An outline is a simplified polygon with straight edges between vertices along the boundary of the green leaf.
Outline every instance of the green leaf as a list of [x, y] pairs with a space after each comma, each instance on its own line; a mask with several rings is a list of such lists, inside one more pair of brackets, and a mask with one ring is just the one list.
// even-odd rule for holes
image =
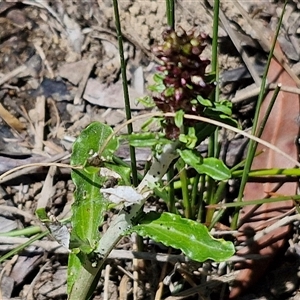
[[212, 110], [220, 112], [227, 115], [227, 116], [231, 116], [232, 114], [232, 103], [226, 100], [222, 100], [218, 102], [214, 102], [214, 106], [215, 106]]
[[173, 96], [175, 92], [175, 88], [173, 87], [167, 87], [164, 91], [164, 96], [168, 97]]
[[153, 79], [155, 83], [162, 84], [165, 77], [165, 75], [161, 73], [156, 73], [153, 75]]
[[216, 74], [215, 72], [211, 72], [211, 73], [205, 75], [205, 80], [204, 80], [205, 82], [214, 83], [216, 79]]
[[[71, 160], [71, 164], [78, 166], [93, 165], [92, 163], [88, 163], [88, 159], [92, 160], [95, 156], [96, 157], [102, 145], [113, 131], [109, 126], [98, 122], [95, 122], [90, 124], [87, 128], [82, 131], [80, 135], [76, 140], [73, 145]], [[101, 157], [108, 161], [112, 160], [113, 154], [119, 145], [117, 138], [113, 137], [106, 146], [104, 150], [101, 154]]]
[[165, 89], [165, 85], [161, 84], [160, 85], [156, 84], [154, 85], [152, 85], [148, 86], [148, 90], [152, 92], [162, 93]]
[[196, 145], [198, 140], [195, 133], [195, 128], [193, 127], [189, 127], [188, 130], [188, 135], [182, 134], [179, 135], [179, 140], [184, 143], [185, 143], [187, 148], [192, 149], [194, 149]]
[[216, 126], [214, 125], [209, 124], [205, 123], [199, 123], [195, 125], [195, 127], [196, 135], [198, 140], [198, 144], [199, 144], [207, 138], [216, 130]]
[[146, 107], [149, 108], [155, 107], [155, 103], [152, 97], [148, 96], [144, 96], [146, 97], [141, 97], [137, 99], [137, 102], [140, 103]]
[[171, 142], [159, 133], [156, 133], [146, 132], [144, 133], [135, 133], [128, 135], [122, 135], [122, 139], [126, 139], [132, 147], [150, 147], [154, 146], [158, 144], [167, 144]]
[[117, 173], [117, 174], [121, 176], [121, 179], [118, 183], [118, 184], [122, 183], [124, 185], [131, 185], [131, 180], [130, 176], [131, 174], [131, 170], [130, 168], [125, 166], [117, 165], [110, 163], [106, 163], [106, 162], [103, 164], [105, 168], [107, 168], [112, 171]]
[[165, 75], [161, 73], [155, 73], [153, 77], [155, 84], [148, 86], [148, 90], [152, 91], [153, 92], [162, 93], [166, 88], [163, 81], [165, 77]]
[[[91, 124], [83, 131], [74, 143], [71, 158], [71, 165], [79, 166], [84, 164], [85, 168], [82, 170], [73, 170], [71, 176], [76, 188], [74, 195], [75, 199], [72, 209], [73, 210], [72, 223], [71, 244], [76, 245], [82, 243], [81, 248], [82, 251], [88, 253], [95, 248], [100, 237], [98, 228], [103, 222], [103, 215], [107, 208], [108, 204], [100, 192], [102, 185], [107, 181], [108, 177], [100, 176], [100, 166], [89, 165], [92, 161], [91, 157], [95, 158], [107, 138], [113, 131], [108, 125], [96, 122]], [[103, 166], [115, 171], [122, 177], [122, 183], [126, 183], [130, 182], [129, 177], [129, 168], [114, 165], [107, 162], [100, 162]], [[118, 140], [114, 138], [109, 141], [101, 155], [106, 160], [111, 160], [113, 154], [118, 147]], [[92, 220], [89, 222], [86, 220]]]
[[[72, 227], [70, 244], [70, 248], [76, 248], [80, 250], [75, 251], [80, 257], [80, 261], [88, 261], [88, 256], [96, 247], [100, 238], [99, 227], [104, 223], [104, 214], [106, 211], [109, 203], [104, 198], [100, 191], [101, 186], [106, 182], [108, 178], [100, 175], [100, 166], [105, 163], [101, 161], [103, 157], [106, 162], [112, 160], [113, 154], [118, 147], [119, 143], [115, 137], [110, 140], [99, 158], [98, 154], [101, 148], [113, 131], [110, 127], [102, 123], [94, 122], [84, 129], [74, 143], [71, 158], [71, 165], [76, 166], [84, 166], [84, 169], [75, 169], [71, 171], [71, 176], [76, 188], [74, 195], [75, 200], [72, 209], [73, 214], [71, 221]], [[69, 261], [68, 268], [75, 275], [68, 278], [68, 290], [70, 291], [76, 281], [80, 280], [73, 277], [80, 273], [78, 259], [73, 257]]]
[[206, 226], [190, 219], [184, 219], [177, 215], [169, 213], [158, 214], [156, 213], [148, 213], [141, 222], [141, 224], [137, 225], [130, 229], [130, 232], [135, 232], [144, 237], [149, 237], [157, 242], [160, 242], [166, 245], [180, 250], [191, 259], [202, 262], [208, 259], [211, 259], [215, 261], [223, 261], [231, 257], [235, 251], [233, 244], [222, 239], [215, 239], [210, 235]]
[[202, 96], [198, 95], [197, 98], [198, 102], [202, 105], [207, 107], [211, 107], [213, 106], [212, 102], [208, 99], [204, 99]]
[[46, 208], [40, 208], [36, 210], [35, 213], [37, 217], [38, 217], [41, 222], [44, 222], [49, 221], [49, 218], [45, 209]]
[[230, 116], [223, 114], [218, 111], [215, 111], [210, 108], [208, 108], [204, 111], [204, 115], [209, 118], [213, 119], [232, 126], [237, 127], [237, 121], [230, 117]]
[[231, 178], [231, 173], [227, 166], [219, 159], [212, 157], [208, 157], [210, 158], [204, 158], [201, 166], [202, 172], [208, 175], [214, 179], [217, 180], [227, 180]]
[[153, 117], [148, 119], [142, 124], [141, 129], [144, 132], [148, 132], [150, 131], [149, 126], [153, 124], [155, 128], [155, 126], [158, 127], [163, 118], [161, 118]]
[[[87, 295], [84, 299], [90, 299], [91, 296], [95, 289], [95, 285], [98, 281], [93, 285], [92, 283], [90, 286], [86, 279], [87, 277], [90, 278], [90, 277], [97, 278], [97, 274], [99, 273], [99, 269], [93, 266], [93, 261], [86, 254], [79, 252], [78, 254], [72, 253], [69, 254], [68, 263], [68, 299], [81, 300], [80, 293], [83, 288], [89, 287]], [[75, 285], [69, 285], [70, 281], [76, 283]]]
[[184, 116], [184, 111], [182, 110], [178, 110], [180, 111], [177, 111], [174, 119], [175, 123], [175, 125], [179, 128], [181, 128], [183, 124]]
[[215, 180], [226, 180], [230, 178], [231, 177], [231, 173], [230, 171], [224, 163], [220, 160], [216, 158], [210, 157], [212, 158], [205, 158], [203, 159], [200, 154], [196, 151], [190, 150], [178, 150], [181, 157], [185, 162], [187, 164], [192, 167], [200, 174], [205, 174], [211, 177]]

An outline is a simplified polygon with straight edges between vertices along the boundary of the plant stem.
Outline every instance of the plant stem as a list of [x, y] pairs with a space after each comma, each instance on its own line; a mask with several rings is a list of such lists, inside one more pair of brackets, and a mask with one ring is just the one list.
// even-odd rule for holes
[[[251, 170], [248, 175], [248, 177], [253, 179], [252, 181], [268, 176], [272, 176], [274, 178], [278, 177], [279, 178], [283, 177], [287, 180], [286, 176], [294, 180], [296, 180], [300, 175], [300, 169], [296, 168], [290, 168], [284, 169], [274, 168], [272, 169], [263, 169]], [[231, 169], [232, 173], [232, 178], [239, 178], [243, 175], [243, 170], [233, 170], [234, 168]], [[180, 181], [175, 181], [174, 184], [174, 190], [181, 189], [182, 185]], [[193, 177], [189, 179], [193, 185], [196, 179]], [[168, 190], [168, 187], [165, 188]]]
[[217, 204], [212, 206], [212, 207], [217, 208], [226, 209], [224, 208], [235, 207], [243, 207], [249, 205], [258, 205], [268, 203], [272, 203], [284, 201], [289, 200], [300, 201], [300, 195], [288, 195], [290, 196], [285, 196], [273, 198], [267, 198], [255, 200], [253, 200], [242, 202], [236, 202], [221, 204]]
[[173, 29], [175, 28], [175, 5], [174, 0], [166, 0], [166, 7], [167, 21], [168, 25]]
[[212, 72], [216, 72], [218, 63], [218, 34], [219, 16], [219, 0], [215, 0], [213, 9], [214, 9], [213, 28], [212, 50], [212, 60], [211, 64]]
[[214, 229], [215, 224], [220, 220], [223, 215], [225, 211], [225, 209], [220, 209], [212, 220], [208, 227], [208, 228], [210, 231], [213, 227]]
[[[219, 78], [218, 69], [218, 35], [219, 13], [219, 0], [215, 0], [214, 3], [213, 35], [212, 46], [212, 64], [211, 62], [212, 71], [215, 75], [215, 81], [218, 82]], [[218, 136], [219, 132], [217, 127], [211, 136], [210, 135], [209, 142], [208, 157], [217, 157], [219, 152], [218, 145]], [[211, 177], [207, 177], [207, 199], [208, 203], [213, 203], [214, 195], [216, 187], [216, 183]], [[213, 215], [214, 210], [211, 209], [206, 212], [206, 223], [210, 223]], [[215, 93], [212, 95], [213, 101], [218, 101], [219, 97], [219, 88], [217, 83]]]
[[195, 212], [197, 196], [198, 196], [198, 187], [201, 175], [198, 173], [197, 173], [192, 184], [191, 200], [192, 214], [194, 216], [196, 212]]
[[169, 169], [167, 173], [167, 178], [169, 183], [169, 187], [168, 196], [169, 197], [168, 206], [169, 212], [174, 213], [175, 213], [176, 209], [175, 208], [175, 200], [174, 183], [173, 179], [174, 177], [174, 168], [173, 164], [171, 164]]
[[[215, 202], [213, 201], [216, 188], [216, 183], [212, 178], [207, 176], [207, 202], [208, 204], [212, 204]], [[215, 209], [209, 208], [206, 213], [206, 217], [205, 222], [206, 224], [210, 224], [211, 222], [212, 217]]]
[[[214, 196], [215, 191], [216, 183], [214, 179], [208, 176], [206, 176], [207, 180], [207, 203], [212, 205]], [[209, 137], [208, 152], [208, 157], [214, 157], [215, 151], [215, 132], [218, 130], [216, 129], [214, 133]], [[205, 221], [208, 225], [211, 221], [212, 215], [213, 215], [213, 211], [212, 209], [208, 209], [206, 213], [206, 217]]]
[[[268, 56], [268, 59], [263, 77], [262, 79], [260, 92], [259, 94], [254, 117], [252, 130], [252, 134], [255, 135], [257, 129], [259, 117], [260, 108], [265, 94], [267, 80], [267, 76], [270, 65], [273, 55], [274, 50], [278, 36], [282, 22], [285, 9], [287, 2], [286, 0], [282, 12], [276, 31], [270, 52]], [[254, 158], [257, 145], [256, 141], [250, 140], [249, 142], [249, 146], [245, 163], [244, 170], [237, 199], [238, 202], [242, 202], [243, 195], [246, 184], [248, 179], [248, 175], [251, 168], [252, 162]], [[231, 228], [236, 229], [237, 227], [239, 212], [238, 208], [233, 215], [231, 224]]]
[[2, 256], [1, 255], [0, 262], [1, 263], [10, 257], [18, 253], [25, 248], [30, 245], [34, 242], [46, 236], [50, 232], [47, 230], [45, 231], [40, 233], [35, 236], [27, 241], [27, 242], [23, 244], [18, 246], [12, 250]]
[[[212, 204], [216, 204], [222, 199], [224, 195], [224, 191], [227, 185], [227, 181], [224, 181], [220, 182], [214, 194], [214, 196], [211, 202]], [[219, 218], [214, 220], [214, 224], [212, 225], [214, 213], [215, 213], [215, 209], [213, 208], [209, 208], [207, 214], [207, 216], [206, 221], [209, 226], [209, 228], [213, 228], [212, 227], [219, 219], [222, 215], [223, 213], [218, 216]]]
[[186, 218], [191, 218], [191, 204], [189, 198], [189, 191], [188, 187], [189, 185], [189, 181], [186, 169], [185, 170], [185, 165], [184, 161], [180, 158], [177, 162], [176, 164], [179, 174], [179, 176], [181, 183], [182, 196], [184, 209], [184, 214]]
[[0, 236], [13, 237], [22, 236], [30, 236], [41, 232], [42, 230], [40, 226], [31, 226], [29, 227], [17, 230], [12, 230], [14, 231], [0, 233]]
[[205, 177], [207, 177], [203, 174], [201, 174], [200, 180], [200, 184], [199, 197], [198, 212], [197, 221], [201, 223], [205, 220], [203, 220], [204, 210], [204, 199], [205, 183]]
[[[254, 179], [258, 177], [269, 176], [300, 176], [300, 169], [294, 168], [286, 169], [274, 168], [272, 169], [263, 169], [251, 170], [248, 175], [248, 177], [250, 177]], [[235, 178], [241, 177], [243, 173], [243, 170], [237, 170], [233, 172], [232, 173], [232, 177]], [[176, 184], [175, 187], [176, 188], [177, 188]]]
[[[126, 64], [124, 55], [123, 44], [122, 34], [119, 16], [118, 2], [117, 0], [113, 0], [114, 11], [116, 28], [117, 38], [118, 39], [119, 51], [121, 66], [122, 82], [123, 86], [124, 98], [125, 105], [126, 119], [129, 120], [131, 119], [131, 112], [129, 96], [127, 79], [126, 70]], [[131, 162], [131, 166], [133, 181], [133, 185], [136, 186], [138, 185], [138, 181], [136, 163], [135, 148], [131, 146], [129, 146]], [[127, 125], [128, 134], [131, 134], [133, 131], [132, 122]]]
[[[112, 223], [100, 240], [97, 248], [96, 253], [99, 253], [102, 258], [102, 261], [105, 261], [110, 252], [116, 244], [120, 239], [126, 230], [132, 226], [132, 223], [137, 214], [141, 209], [147, 198], [140, 202], [132, 205], [130, 211], [125, 207], [113, 221]], [[178, 141], [173, 142], [173, 143], [165, 145], [162, 150], [162, 153], [156, 155], [156, 156], [153, 160], [152, 166], [139, 185], [137, 191], [146, 195], [150, 196], [152, 192], [149, 189], [153, 190], [164, 175], [168, 170], [173, 160], [178, 157], [176, 150], [179, 144]]]
[[264, 128], [268, 119], [272, 109], [275, 103], [277, 97], [280, 90], [281, 86], [277, 86], [274, 91], [272, 97], [272, 98], [265, 114], [257, 131], [257, 132], [256, 136], [260, 138], [262, 134]]

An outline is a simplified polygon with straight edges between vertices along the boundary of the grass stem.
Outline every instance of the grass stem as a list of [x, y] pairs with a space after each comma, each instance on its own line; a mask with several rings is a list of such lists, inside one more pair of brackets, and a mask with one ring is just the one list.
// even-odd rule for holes
[[[128, 84], [126, 72], [126, 64], [124, 54], [122, 34], [120, 20], [119, 15], [118, 2], [117, 0], [113, 0], [113, 3], [115, 19], [116, 30], [119, 48], [119, 52], [121, 65], [121, 71], [123, 88], [125, 105], [126, 119], [129, 120], [131, 119], [131, 111], [129, 95], [128, 88]], [[136, 161], [135, 148], [129, 145], [130, 149], [131, 166], [133, 181], [133, 185], [136, 186], [138, 185], [138, 178], [137, 174]], [[127, 128], [128, 134], [131, 134], [133, 132], [133, 128], [132, 123], [128, 123]]]

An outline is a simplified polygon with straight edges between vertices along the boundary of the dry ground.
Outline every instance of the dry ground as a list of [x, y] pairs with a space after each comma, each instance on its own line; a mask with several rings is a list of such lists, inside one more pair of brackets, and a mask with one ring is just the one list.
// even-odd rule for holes
[[[124, 121], [125, 117], [120, 75], [120, 68], [112, 5], [111, 0], [65, 1], [20, 1], [0, 1], [0, 174], [27, 163], [38, 162], [68, 162], [72, 141], [90, 122], [97, 120], [114, 126]], [[245, 128], [250, 127], [254, 105], [251, 101], [257, 89], [251, 77], [243, 67], [241, 55], [234, 45], [241, 46], [249, 64], [254, 66], [254, 76], [261, 75], [266, 56], [260, 45], [262, 39], [261, 32], [255, 30], [255, 26], [268, 26], [273, 30], [281, 10], [282, 2], [252, 0], [242, 4], [252, 22], [243, 17], [233, 1], [222, 1], [223, 20], [219, 31], [221, 80], [223, 95], [233, 100], [235, 115]], [[39, 224], [34, 215], [35, 208], [42, 203], [48, 203], [54, 216], [68, 216], [73, 198], [74, 187], [68, 169], [34, 167], [18, 171], [0, 180], [0, 233]], [[55, 242], [47, 238], [33, 246], [28, 246], [26, 250], [4, 262], [1, 267], [1, 299], [66, 299], [67, 252]], [[124, 42], [125, 56], [128, 62], [128, 75], [133, 115], [141, 113], [146, 109], [135, 103], [134, 99], [147, 93], [146, 87], [155, 71], [156, 62], [151, 52], [151, 45], [161, 40], [161, 33], [166, 23], [164, 1], [132, 1], [119, 1]], [[298, 299], [299, 280], [298, 276], [299, 256], [297, 224], [295, 224], [294, 239], [290, 240], [290, 251], [296, 252], [295, 256], [281, 256], [281, 260], [275, 263], [268, 276], [244, 299]], [[109, 262], [94, 299], [132, 299], [132, 260], [119, 258]], [[202, 288], [203, 298], [199, 296], [188, 296], [179, 299], [209, 299], [220, 299], [228, 287], [213, 284], [214, 280], [205, 276], [205, 270], [212, 265], [182, 266], [164, 287], [164, 298], [168, 297], [170, 291], [183, 286], [185, 291], [207, 279], [214, 287]], [[186, 31], [195, 27], [212, 37], [213, 12], [208, 1], [176, 1], [176, 20]], [[295, 73], [299, 75], [300, 39], [300, 8], [296, 1], [290, 1], [280, 37], [281, 45]], [[153, 299], [157, 289], [158, 280], [171, 274], [174, 266], [152, 260], [144, 262], [140, 269], [141, 282], [138, 299]], [[223, 151], [226, 163], [231, 166], [240, 158], [239, 153], [243, 152], [244, 138], [235, 138], [229, 143], [227, 151]], [[0, 250], [3, 254], [28, 238], [0, 236]], [[226, 268], [215, 265], [222, 271], [215, 279], [227, 281]], [[138, 160], [142, 166], [149, 154], [140, 150]], [[211, 47], [209, 43], [202, 56], [209, 58]], [[121, 247], [130, 251], [131, 241], [126, 240]], [[151, 251], [165, 252], [164, 248], [151, 245]], [[124, 148], [120, 156], [127, 160], [128, 154]], [[135, 124], [136, 131], [141, 124]], [[230, 35], [229, 28], [234, 31]]]

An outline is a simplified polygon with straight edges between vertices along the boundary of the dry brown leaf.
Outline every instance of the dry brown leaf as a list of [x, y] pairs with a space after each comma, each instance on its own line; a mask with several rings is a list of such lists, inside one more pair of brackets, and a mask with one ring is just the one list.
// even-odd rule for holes
[[[86, 88], [84, 92], [83, 98], [90, 103], [94, 104], [99, 106], [113, 108], [125, 108], [124, 99], [122, 84], [120, 81], [112, 85], [108, 86], [95, 79], [90, 78], [87, 82]], [[145, 107], [139, 103], [136, 103], [136, 99], [145, 96], [133, 90], [133, 88], [129, 87], [130, 104], [132, 110], [138, 110], [145, 109]]]
[[[277, 98], [262, 135], [262, 139], [268, 141], [296, 159], [298, 159], [298, 153], [296, 143], [299, 130], [298, 118], [299, 112], [299, 95], [281, 91]], [[262, 276], [264, 271], [268, 266], [279, 249], [282, 247], [289, 232], [289, 226], [285, 226], [277, 229], [262, 237], [262, 238], [248, 246], [246, 250], [242, 250], [237, 253], [240, 255], [254, 253], [269, 257], [270, 258], [258, 261], [248, 260], [245, 264], [238, 266], [242, 268], [236, 279], [230, 294], [230, 299], [234, 299], [237, 297]], [[240, 221], [241, 226], [238, 230], [243, 234], [238, 241], [246, 241], [246, 236], [251, 237], [256, 232], [257, 228], [265, 227], [267, 221], [274, 217], [280, 217], [293, 207], [293, 201], [288, 201], [264, 204], [259, 207], [247, 206], [241, 210]], [[287, 182], [278, 187], [278, 183], [263, 183], [254, 182], [247, 183], [244, 194], [244, 201], [248, 200], [259, 199], [268, 197], [268, 193], [273, 192], [283, 195], [292, 195], [296, 193], [297, 186], [297, 182]], [[259, 144], [257, 151], [265, 150], [265, 152], [255, 158], [252, 165], [252, 169], [271, 168], [291, 168], [295, 166], [292, 163], [277, 153], [260, 145]], [[287, 86], [296, 87], [295, 83], [288, 73], [284, 69], [274, 58], [271, 63], [268, 75], [269, 82], [280, 83]], [[261, 107], [259, 119], [261, 121], [265, 114], [273, 94], [273, 92], [269, 92]], [[277, 50], [281, 50], [280, 49], [277, 43]]]
[[51, 140], [48, 140], [43, 142], [45, 147], [44, 147], [45, 152], [49, 153], [47, 154], [55, 155], [59, 153], [63, 153], [64, 151], [64, 149], [60, 146], [56, 144]]
[[47, 176], [43, 185], [43, 186], [37, 205], [37, 209], [51, 207], [52, 204], [51, 199], [55, 193], [55, 188], [54, 184], [53, 179], [55, 175], [57, 168], [56, 166], [51, 166], [49, 169]]
[[34, 135], [35, 141], [35, 145], [34, 147], [37, 152], [39, 152], [43, 150], [44, 133], [45, 121], [45, 107], [46, 101], [45, 96], [38, 96], [36, 100], [35, 112], [36, 114], [34, 122], [35, 132], [35, 137]]
[[20, 133], [21, 132], [25, 129], [25, 125], [22, 123], [7, 110], [4, 108], [2, 104], [0, 104], [0, 116], [7, 124], [9, 126], [13, 129]]
[[83, 76], [82, 72], [78, 72], [78, 70], [83, 70], [88, 62], [89, 61], [86, 59], [71, 63], [67, 63], [63, 65], [58, 69], [58, 73], [61, 77], [66, 79], [74, 85], [78, 85], [80, 82]]

